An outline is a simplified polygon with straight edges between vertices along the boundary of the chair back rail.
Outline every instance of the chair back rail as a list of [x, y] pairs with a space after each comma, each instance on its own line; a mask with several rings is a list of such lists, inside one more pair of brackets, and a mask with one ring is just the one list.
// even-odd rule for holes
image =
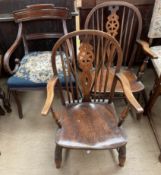
[[[36, 46], [35, 51], [42, 50], [39, 46], [40, 46], [40, 42], [41, 43], [43, 50], [49, 50], [59, 38], [68, 33], [67, 27], [67, 23], [66, 21], [71, 18], [69, 11], [66, 7], [56, 7], [55, 8], [53, 4], [39, 4], [41, 5], [35, 4], [37, 5], [31, 5], [24, 9], [13, 12], [13, 15], [16, 23], [18, 23], [18, 31], [16, 39], [6, 53], [4, 57], [4, 69], [11, 74], [14, 74], [18, 68], [20, 64], [20, 60], [19, 58], [15, 59], [15, 67], [11, 69], [10, 64], [10, 59], [11, 55], [16, 51], [22, 40], [24, 49], [25, 54], [28, 54], [33, 44]], [[33, 40], [38, 40], [39, 44], [36, 44], [36, 42], [30, 42]], [[35, 25], [39, 27], [34, 28]], [[47, 49], [46, 45], [49, 45]], [[43, 41], [46, 40], [47, 38], [47, 41]]]
[[141, 38], [140, 37], [142, 28], [142, 20], [141, 15], [137, 7], [127, 2], [119, 1], [110, 1], [98, 5], [93, 8], [89, 13], [86, 19], [85, 25], [85, 29], [89, 28], [90, 29], [95, 29], [107, 32], [117, 39], [117, 40], [120, 44], [123, 51], [123, 65], [126, 66], [131, 67], [134, 61], [135, 56], [137, 47], [136, 40]]
[[18, 22], [16, 23], [28, 21], [35, 20], [52, 19], [69, 19], [69, 11], [68, 9], [64, 7], [65, 8], [60, 8], [55, 7], [51, 8], [43, 8], [37, 9], [27, 8], [13, 13], [15, 21], [16, 22]]
[[[66, 22], [67, 19], [70, 19], [69, 11], [67, 8], [63, 7], [54, 7], [54, 5], [52, 4], [42, 4], [38, 5], [31, 5], [26, 7], [28, 8], [21, 10], [17, 11], [13, 13], [15, 20], [19, 25], [19, 28], [22, 28], [21, 32], [22, 33], [16, 37], [22, 37], [23, 41], [24, 49], [25, 49], [25, 53], [26, 55], [29, 51], [28, 42], [30, 40], [51, 39], [57, 39], [67, 33], [67, 29]], [[52, 21], [54, 21], [55, 28], [55, 32], [53, 34], [53, 31], [47, 33], [45, 28], [43, 29], [45, 25], [51, 25]], [[33, 23], [40, 23], [40, 30], [41, 32], [38, 31], [34, 32], [30, 32], [35, 30], [31, 27]], [[43, 27], [42, 24], [42, 20], [43, 22]], [[44, 32], [43, 32], [44, 30], [46, 31]]]
[[[66, 88], [65, 95], [62, 90], [62, 86], [59, 82], [59, 87], [60, 93], [62, 97], [63, 102], [68, 104], [73, 103], [88, 102], [92, 101], [96, 102], [105, 101], [109, 96], [109, 101], [113, 100], [112, 99], [116, 83], [116, 78], [114, 78], [111, 88], [110, 94], [107, 98], [106, 89], [109, 75], [109, 71], [111, 66], [115, 66], [116, 68], [114, 74], [118, 72], [122, 63], [122, 51], [118, 42], [111, 36], [106, 33], [101, 31], [91, 30], [83, 30], [81, 31], [77, 31], [70, 33], [58, 40], [58, 41], [54, 46], [52, 52], [52, 63], [54, 74], [59, 76], [59, 78], [64, 78], [65, 90]], [[55, 60], [57, 52], [61, 53], [59, 60]], [[63, 71], [62, 75], [60, 75], [59, 70], [61, 67]], [[105, 76], [102, 75], [105, 68], [107, 70]], [[91, 97], [91, 92], [93, 93], [92, 98]], [[99, 88], [96, 87], [99, 85]]]

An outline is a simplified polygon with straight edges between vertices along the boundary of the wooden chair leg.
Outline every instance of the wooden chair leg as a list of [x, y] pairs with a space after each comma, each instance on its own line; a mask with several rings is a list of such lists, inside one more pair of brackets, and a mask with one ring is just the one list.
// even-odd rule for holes
[[18, 97], [18, 95], [16, 91], [12, 91], [12, 93], [16, 102], [18, 111], [19, 117], [21, 120], [23, 118], [22, 107], [21, 103]]
[[5, 115], [5, 112], [1, 106], [0, 107], [0, 115]]
[[146, 106], [145, 107], [144, 112], [145, 116], [147, 113], [150, 113], [152, 108], [160, 94], [160, 87], [158, 87], [154, 89], [150, 95], [150, 97]]
[[[6, 110], [9, 114], [11, 111], [11, 107], [9, 101], [4, 92], [0, 87], [0, 99], [2, 99], [3, 106]], [[1, 112], [5, 114], [5, 111], [4, 113], [2, 108], [1, 107]], [[3, 115], [3, 114], [2, 113], [2, 115]]]
[[127, 103], [127, 105], [123, 110], [120, 115], [120, 118], [118, 123], [118, 127], [120, 127], [123, 123], [128, 114], [128, 113], [130, 109], [130, 107]]
[[143, 97], [144, 103], [145, 107], [146, 106], [148, 99], [147, 100], [147, 95], [145, 89], [141, 92]]
[[161, 161], [161, 152], [159, 156], [159, 158], [158, 156], [160, 163]]
[[126, 145], [123, 146], [119, 148], [118, 149], [119, 157], [118, 155], [119, 161], [119, 166], [123, 167], [126, 160]]
[[60, 168], [61, 167], [62, 157], [62, 147], [56, 144], [55, 153], [55, 160], [56, 168]]

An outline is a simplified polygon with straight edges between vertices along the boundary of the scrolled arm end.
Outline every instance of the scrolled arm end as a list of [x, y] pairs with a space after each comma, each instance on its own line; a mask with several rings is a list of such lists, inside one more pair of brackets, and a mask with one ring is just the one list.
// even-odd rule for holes
[[126, 98], [130, 104], [131, 105], [133, 106], [137, 113], [143, 113], [143, 109], [142, 107], [138, 102], [134, 96], [131, 90], [129, 82], [125, 75], [122, 73], [120, 72], [116, 74], [116, 76], [120, 82], [121, 84]]
[[142, 48], [145, 54], [151, 58], [154, 59], [158, 58], [158, 56], [150, 49], [149, 44], [148, 42], [141, 40], [137, 40], [137, 42]]

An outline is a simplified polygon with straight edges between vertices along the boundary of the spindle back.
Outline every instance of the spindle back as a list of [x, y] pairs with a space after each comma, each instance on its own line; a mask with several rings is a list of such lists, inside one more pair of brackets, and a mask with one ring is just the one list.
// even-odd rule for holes
[[[122, 62], [122, 51], [119, 44], [113, 37], [106, 33], [101, 31], [93, 30], [82, 30], [69, 33], [61, 38], [57, 42], [54, 46], [52, 52], [52, 63], [53, 67], [54, 75], [58, 75], [59, 79], [64, 78], [65, 90], [66, 88], [65, 95], [62, 90], [62, 85], [58, 82], [61, 96], [64, 104], [66, 103], [68, 104], [73, 103], [88, 102], [92, 101], [97, 102], [103, 101], [106, 99], [112, 100], [113, 94], [115, 89], [116, 81], [115, 73], [119, 72]], [[110, 94], [108, 97], [106, 93], [107, 84], [109, 76], [110, 67], [112, 67], [115, 66], [116, 68], [114, 73], [114, 77], [111, 88]], [[58, 51], [60, 54], [60, 58], [55, 59]], [[102, 76], [104, 70], [107, 70], [105, 76]], [[64, 71], [60, 73], [60, 70]], [[99, 89], [97, 86], [99, 83]], [[91, 99], [91, 93], [93, 94]], [[100, 94], [104, 94], [101, 97]]]
[[103, 31], [108, 33], [115, 38], [116, 38], [119, 43], [120, 44], [123, 51], [123, 66], [126, 66], [131, 67], [134, 61], [137, 49], [137, 47], [136, 40], [141, 38], [140, 37], [142, 28], [142, 18], [140, 12], [137, 7], [127, 2], [121, 1], [110, 1], [103, 3], [96, 6], [90, 11], [86, 19], [85, 24], [85, 29], [95, 29]]

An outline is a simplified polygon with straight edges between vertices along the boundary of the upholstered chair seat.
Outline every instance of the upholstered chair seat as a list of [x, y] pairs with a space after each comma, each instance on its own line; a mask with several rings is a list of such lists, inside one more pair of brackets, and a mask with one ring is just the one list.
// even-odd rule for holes
[[[51, 52], [49, 51], [40, 51], [36, 52], [32, 52], [28, 54], [25, 55], [22, 59], [20, 63], [20, 65], [16, 73], [8, 79], [8, 84], [9, 88], [32, 88], [39, 87], [37, 88], [45, 87], [48, 81], [53, 75], [51, 60]], [[61, 65], [60, 58], [61, 57], [60, 53], [57, 53], [57, 56], [56, 63], [59, 68], [59, 73], [60, 79], [62, 84], [64, 84], [64, 80], [63, 76], [61, 76], [63, 73], [63, 69]]]

